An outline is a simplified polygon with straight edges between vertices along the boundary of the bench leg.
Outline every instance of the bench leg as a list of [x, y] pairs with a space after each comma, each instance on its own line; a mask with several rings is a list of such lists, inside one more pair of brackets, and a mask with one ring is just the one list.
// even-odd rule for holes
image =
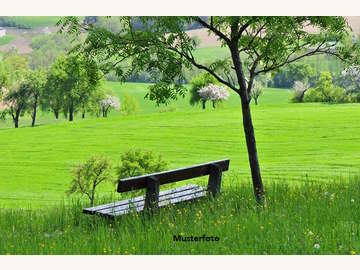
[[208, 189], [210, 193], [214, 196], [215, 196], [220, 192], [221, 186], [222, 171], [220, 167], [220, 166], [213, 164], [211, 165], [210, 166], [209, 178], [208, 185]]
[[152, 211], [153, 210], [157, 210], [159, 206], [159, 194], [160, 186], [159, 181], [154, 177], [150, 177], [152, 178], [147, 179], [147, 185], [146, 192], [144, 209]]

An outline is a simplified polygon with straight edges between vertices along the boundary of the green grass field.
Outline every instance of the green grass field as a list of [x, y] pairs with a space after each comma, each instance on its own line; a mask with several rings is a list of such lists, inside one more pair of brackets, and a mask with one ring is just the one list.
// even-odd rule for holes
[[[164, 156], [173, 168], [229, 157], [231, 161], [230, 174], [236, 173], [238, 182], [250, 182], [247, 155], [241, 121], [241, 111], [238, 97], [232, 95], [229, 101], [221, 108], [214, 110], [209, 106], [204, 112], [200, 107], [189, 107], [187, 99], [181, 99], [171, 105], [176, 111], [159, 112], [165, 108], [157, 108], [152, 102], [143, 99], [147, 85], [129, 83], [121, 85], [109, 84], [120, 97], [126, 91], [135, 96], [141, 105], [142, 110], [138, 115], [124, 116], [114, 112], [106, 119], [91, 118], [82, 120], [78, 117], [72, 124], [63, 119], [56, 122], [50, 114], [40, 118], [38, 127], [33, 128], [27, 127], [30, 123], [30, 119], [21, 119], [22, 126], [17, 130], [11, 127], [11, 122], [1, 123], [0, 136], [1, 155], [0, 160], [0, 205], [4, 207], [22, 207], [26, 206], [39, 207], [55, 204], [66, 198], [64, 193], [70, 181], [70, 170], [73, 165], [97, 154], [108, 155], [116, 165], [122, 152], [133, 147], [156, 151]], [[259, 100], [260, 104], [252, 109], [259, 154], [265, 185], [278, 180], [292, 182], [316, 180], [325, 181], [336, 179], [345, 175], [359, 173], [360, 157], [360, 140], [359, 125], [360, 108], [359, 104], [328, 105], [324, 104], [294, 104], [287, 102], [290, 94], [288, 90], [268, 89]], [[108, 195], [113, 191], [113, 187], [105, 187], [101, 195]], [[224, 180], [224, 187], [230, 184], [229, 180]]]

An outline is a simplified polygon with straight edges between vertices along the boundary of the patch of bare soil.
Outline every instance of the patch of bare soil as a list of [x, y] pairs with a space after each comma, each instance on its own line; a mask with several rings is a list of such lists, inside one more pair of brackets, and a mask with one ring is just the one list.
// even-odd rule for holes
[[20, 54], [26, 54], [31, 53], [32, 50], [30, 46], [31, 40], [35, 35], [51, 33], [58, 31], [56, 27], [40, 27], [42, 28], [30, 29], [4, 28], [6, 29], [6, 33], [15, 37], [10, 43], [0, 46], [0, 51], [4, 51], [4, 52], [8, 51], [12, 49], [16, 49]]

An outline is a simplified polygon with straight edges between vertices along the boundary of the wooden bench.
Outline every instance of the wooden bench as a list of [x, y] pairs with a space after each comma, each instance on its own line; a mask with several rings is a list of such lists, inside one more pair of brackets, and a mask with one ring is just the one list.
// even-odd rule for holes
[[[202, 164], [196, 165], [190, 167], [173, 170], [134, 177], [119, 180], [117, 190], [119, 193], [142, 189], [146, 189], [146, 195], [107, 204], [83, 209], [83, 213], [94, 215], [95, 214], [110, 218], [123, 215], [131, 211], [135, 211], [140, 212], [144, 210], [152, 211], [156, 210], [160, 207], [196, 199], [203, 197], [208, 193], [214, 196], [220, 192], [221, 184], [222, 172], [228, 170], [229, 166], [229, 159], [226, 159]], [[209, 175], [208, 185], [207, 188], [192, 184], [160, 192], [160, 185], [181, 181], [206, 175]]]

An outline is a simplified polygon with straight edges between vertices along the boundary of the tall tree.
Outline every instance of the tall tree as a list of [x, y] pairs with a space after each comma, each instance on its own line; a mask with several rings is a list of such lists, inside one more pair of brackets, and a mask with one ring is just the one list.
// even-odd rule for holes
[[32, 127], [36, 126], [35, 125], [37, 113], [37, 109], [39, 105], [40, 101], [40, 98], [44, 90], [46, 82], [47, 77], [46, 76], [46, 72], [43, 70], [38, 70], [36, 71], [31, 71], [27, 74], [23, 83], [22, 87], [27, 88], [27, 92], [29, 96], [28, 105], [28, 109], [32, 119]]
[[2, 118], [9, 114], [12, 118], [16, 129], [19, 125], [19, 120], [20, 116], [24, 114], [28, 104], [28, 100], [29, 96], [27, 88], [23, 85], [26, 75], [29, 71], [28, 63], [27, 59], [23, 56], [19, 55], [16, 51], [12, 51], [6, 55], [3, 62], [2, 67], [0, 70], [0, 78], [3, 106], [4, 104], [4, 109], [2, 112]]
[[99, 85], [102, 75], [95, 62], [80, 55], [70, 54], [71, 55], [58, 57], [54, 64], [50, 69], [46, 86], [45, 97], [47, 101], [44, 103], [44, 107], [49, 106], [54, 112], [57, 118], [60, 110], [64, 111], [64, 115], [69, 115], [69, 121], [73, 121], [75, 111], [81, 110], [84, 118], [86, 105], [89, 101], [91, 95]]
[[[250, 95], [254, 80], [258, 75], [267, 73], [306, 57], [319, 54], [331, 54], [343, 59], [350, 57], [350, 51], [341, 45], [341, 41], [348, 36], [349, 27], [344, 17], [209, 17], [205, 19], [201, 17], [138, 17], [142, 24], [141, 29], [134, 29], [132, 22], [134, 17], [122, 17], [123, 27], [117, 34], [102, 28], [98, 29], [92, 25], [83, 25], [77, 17], [66, 17], [58, 23], [70, 33], [80, 35], [85, 29], [88, 33], [84, 45], [78, 49], [84, 52], [90, 57], [95, 57], [103, 66], [104, 70], [115, 70], [118, 76], [124, 80], [132, 74], [147, 71], [152, 75], [155, 82], [149, 89], [148, 98], [159, 103], [165, 103], [185, 93], [184, 78], [184, 68], [197, 68], [207, 72], [239, 95], [241, 104], [244, 130], [254, 190], [257, 202], [262, 203], [265, 198], [265, 193], [262, 180], [250, 107]], [[230, 58], [214, 61], [210, 64], [201, 63], [193, 54], [197, 46], [197, 42], [188, 35], [184, 29], [193, 22], [197, 22], [210, 33], [216, 36], [230, 52]]]

